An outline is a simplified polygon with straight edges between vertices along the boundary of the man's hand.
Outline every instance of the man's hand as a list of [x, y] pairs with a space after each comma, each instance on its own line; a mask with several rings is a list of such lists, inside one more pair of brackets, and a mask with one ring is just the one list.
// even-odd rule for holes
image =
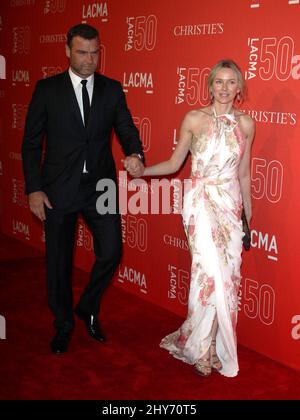
[[46, 205], [49, 209], [52, 209], [52, 206], [47, 196], [44, 192], [40, 191], [30, 193], [28, 197], [30, 209], [42, 222], [46, 219], [44, 206]]
[[129, 173], [132, 177], [137, 178], [143, 175], [144, 171], [144, 166], [141, 160], [137, 156], [133, 155], [129, 156], [127, 156], [123, 161], [124, 167]]

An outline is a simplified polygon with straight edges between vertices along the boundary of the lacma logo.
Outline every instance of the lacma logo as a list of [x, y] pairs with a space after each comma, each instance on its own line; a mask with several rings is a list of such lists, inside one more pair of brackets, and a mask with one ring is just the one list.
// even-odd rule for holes
[[277, 240], [275, 235], [260, 232], [253, 229], [252, 231], [251, 229], [251, 246], [254, 248], [262, 249], [266, 251], [267, 255], [267, 258], [274, 261], [278, 261], [279, 255]]
[[190, 273], [187, 271], [177, 267], [176, 265], [169, 264], [168, 269], [170, 276], [169, 289], [168, 294], [168, 298], [177, 300], [183, 305], [187, 305], [188, 301], [189, 290], [190, 278]]
[[0, 339], [6, 339], [6, 321], [4, 316], [0, 315]]
[[85, 250], [90, 251], [92, 250], [93, 246], [93, 239], [90, 232], [89, 231], [84, 223], [82, 219], [79, 222], [78, 231], [77, 246], [79, 247], [83, 247]]
[[146, 50], [150, 51], [154, 49], [156, 44], [157, 34], [157, 18], [154, 14], [149, 16], [127, 17], [128, 32], [127, 41], [125, 45], [125, 51], [133, 50], [138, 51]]
[[87, 5], [83, 4], [82, 17], [82, 23], [86, 23], [86, 19], [89, 18], [100, 18], [102, 22], [107, 22], [108, 20], [108, 9], [107, 2], [100, 2], [96, 3], [97, 2], [90, 4]]
[[181, 66], [177, 67], [178, 83], [178, 88], [177, 93], [175, 99], [175, 104], [177, 105], [182, 103], [186, 103], [191, 106], [207, 106], [210, 102], [210, 97], [209, 92], [207, 88], [207, 80], [211, 69], [207, 67], [203, 68]]
[[295, 50], [296, 40], [288, 35], [280, 37], [268, 37], [262, 38], [253, 36], [248, 38], [248, 46], [249, 50], [248, 61], [248, 68], [245, 73], [245, 78], [249, 80], [256, 78], [263, 80], [263, 81], [276, 80], [283, 82], [291, 78], [295, 80], [300, 80], [300, 56]]
[[147, 294], [147, 286], [145, 274], [138, 271], [132, 268], [125, 266], [124, 267], [120, 266], [119, 269], [118, 283], [125, 283], [125, 280], [126, 281], [134, 285], [137, 285], [142, 293]]
[[6, 61], [4, 56], [0, 55], [0, 79], [6, 79]]
[[26, 240], [30, 240], [30, 235], [29, 226], [24, 223], [20, 221], [17, 221], [13, 219], [13, 232], [14, 234], [18, 234], [24, 236]]
[[15, 86], [18, 84], [23, 83], [24, 83], [26, 87], [28, 87], [30, 83], [29, 71], [27, 70], [13, 70], [12, 73], [12, 85]]
[[145, 89], [146, 93], [149, 94], [153, 94], [154, 90], [154, 85], [152, 73], [144, 72], [132, 72], [128, 73], [124, 72], [123, 81], [123, 88], [124, 92], [128, 92], [129, 87], [130, 88], [140, 88]]

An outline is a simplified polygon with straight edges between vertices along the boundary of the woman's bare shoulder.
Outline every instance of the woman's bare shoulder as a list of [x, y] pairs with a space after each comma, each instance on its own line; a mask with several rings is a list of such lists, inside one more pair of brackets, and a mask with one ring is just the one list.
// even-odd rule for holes
[[236, 114], [235, 114], [239, 121], [239, 124], [246, 138], [251, 138], [252, 140], [255, 133], [255, 122], [250, 115], [247, 114], [240, 111], [237, 111]]
[[189, 111], [186, 115], [185, 118], [186, 119], [191, 123], [199, 123], [200, 121], [209, 117], [212, 115], [210, 107], [206, 107], [202, 108]]
[[255, 125], [255, 123], [251, 116], [239, 110], [236, 110], [235, 113], [236, 118], [239, 118], [241, 123], [246, 126], [250, 127], [254, 127]]

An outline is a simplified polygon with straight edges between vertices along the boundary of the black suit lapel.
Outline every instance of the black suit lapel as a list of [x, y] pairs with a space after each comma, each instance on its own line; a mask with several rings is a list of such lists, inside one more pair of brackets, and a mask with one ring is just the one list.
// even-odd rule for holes
[[88, 126], [88, 134], [92, 131], [95, 121], [100, 121], [98, 120], [102, 118], [103, 114], [102, 110], [104, 105], [104, 89], [105, 83], [99, 74], [95, 73], [94, 78], [94, 84], [93, 93], [90, 112]]
[[66, 98], [64, 98], [68, 101], [70, 108], [74, 113], [82, 128], [83, 129], [85, 129], [80, 110], [76, 96], [72, 82], [68, 71], [66, 71], [65, 74], [65, 86], [66, 92], [65, 90]]

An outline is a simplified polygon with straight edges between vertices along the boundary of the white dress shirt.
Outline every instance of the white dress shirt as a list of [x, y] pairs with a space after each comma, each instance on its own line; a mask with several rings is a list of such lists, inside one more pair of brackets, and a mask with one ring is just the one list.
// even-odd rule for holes
[[[71, 69], [70, 67], [69, 69], [69, 73], [72, 83], [77, 100], [80, 110], [83, 122], [84, 124], [84, 113], [83, 109], [82, 92], [82, 86], [81, 82], [83, 79], [75, 74]], [[88, 80], [87, 81], [86, 87], [88, 92], [90, 102], [91, 104], [92, 99], [94, 83], [94, 74], [93, 74], [84, 80]], [[86, 161], [84, 161], [83, 173], [87, 173], [86, 166]]]

